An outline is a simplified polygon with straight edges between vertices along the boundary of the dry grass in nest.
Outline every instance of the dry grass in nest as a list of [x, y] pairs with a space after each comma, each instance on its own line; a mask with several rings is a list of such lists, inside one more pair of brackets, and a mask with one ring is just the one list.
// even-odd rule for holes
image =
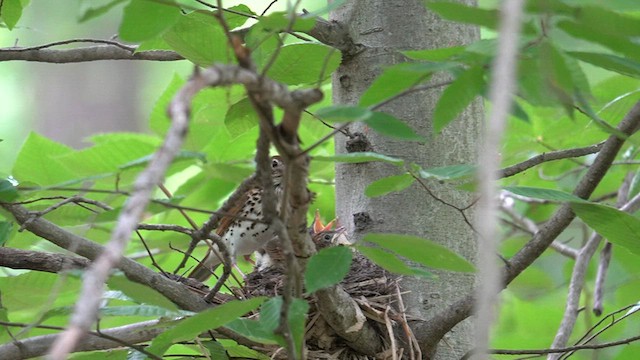
[[[362, 255], [355, 252], [350, 270], [340, 284], [347, 293], [354, 299], [370, 322], [383, 340], [385, 350], [374, 357], [359, 354], [348, 347], [326, 322], [315, 306], [315, 299], [311, 296], [307, 298], [310, 305], [307, 324], [306, 341], [309, 359], [345, 359], [352, 360], [413, 358], [419, 358], [419, 350], [415, 350], [415, 339], [406, 322], [402, 309], [400, 295], [397, 284], [398, 278], [370, 261]], [[246, 277], [243, 292], [247, 297], [280, 295], [284, 286], [285, 276], [280, 268], [270, 268], [264, 271], [254, 271]], [[277, 353], [274, 358], [281, 358]], [[405, 348], [414, 349], [408, 352]]]
[[[362, 355], [349, 348], [346, 344], [327, 323], [317, 309], [314, 296], [306, 296], [310, 306], [306, 330], [307, 359], [357, 360], [382, 359], [420, 359], [421, 355], [415, 338], [408, 325], [397, 282], [398, 278], [370, 261], [362, 255], [355, 252], [350, 270], [340, 284], [358, 305], [370, 323], [377, 331], [384, 345], [384, 350], [375, 356]], [[273, 297], [281, 294], [285, 281], [284, 272], [276, 266], [260, 271], [256, 270], [246, 276], [244, 286], [240, 289], [231, 289], [242, 293], [246, 298], [261, 296]], [[267, 351], [267, 355], [274, 359], [286, 359], [286, 351], [276, 348]], [[235, 297], [225, 294], [217, 294], [215, 303], [223, 303]], [[261, 352], [266, 352], [262, 347]]]

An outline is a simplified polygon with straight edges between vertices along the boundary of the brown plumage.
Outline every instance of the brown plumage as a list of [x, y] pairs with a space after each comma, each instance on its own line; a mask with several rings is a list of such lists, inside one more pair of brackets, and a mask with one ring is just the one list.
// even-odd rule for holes
[[[273, 233], [265, 223], [248, 220], [243, 220], [238, 218], [262, 220], [263, 216], [262, 205], [262, 196], [263, 190], [261, 186], [255, 186], [247, 191], [236, 203], [232, 208], [229, 215], [222, 217], [216, 232], [225, 243], [234, 265], [237, 256], [247, 256], [263, 247], [266, 242], [273, 238]], [[188, 276], [201, 281], [206, 281], [221, 262], [222, 254], [215, 254], [220, 251], [214, 244], [215, 253], [210, 246], [204, 258]], [[271, 172], [277, 200], [277, 207], [279, 211], [283, 193], [282, 180], [284, 172], [284, 163], [280, 157], [274, 156], [271, 160]]]

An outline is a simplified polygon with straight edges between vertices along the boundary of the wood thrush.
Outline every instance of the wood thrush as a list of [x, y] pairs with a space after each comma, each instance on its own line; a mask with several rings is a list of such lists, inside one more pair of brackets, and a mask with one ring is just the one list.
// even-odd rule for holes
[[[234, 266], [237, 256], [248, 256], [264, 246], [265, 243], [275, 236], [267, 224], [258, 221], [263, 219], [262, 202], [263, 186], [257, 185], [247, 191], [232, 208], [229, 215], [224, 216], [220, 221], [216, 233], [226, 245]], [[203, 259], [187, 277], [202, 281], [206, 281], [212, 274], [215, 269], [223, 260], [217, 245], [212, 245]], [[271, 158], [271, 173], [277, 201], [276, 209], [280, 210], [283, 192], [282, 180], [284, 172], [284, 163], [278, 155]], [[249, 219], [259, 220], [254, 221]]]

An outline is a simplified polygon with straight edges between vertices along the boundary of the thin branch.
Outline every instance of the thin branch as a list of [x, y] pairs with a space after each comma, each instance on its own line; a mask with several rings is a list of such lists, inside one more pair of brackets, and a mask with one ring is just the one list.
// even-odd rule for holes
[[589, 345], [580, 345], [554, 349], [525, 349], [519, 350], [493, 349], [489, 351], [491, 354], [510, 355], [518, 355], [533, 354], [537, 355], [554, 354], [565, 353], [578, 350], [591, 349], [591, 350], [607, 348], [631, 343], [640, 340], [640, 336], [635, 336], [625, 339], [606, 343]]
[[[570, 283], [565, 309], [561, 323], [557, 331], [553, 342], [550, 348], [560, 348], [566, 346], [568, 340], [573, 330], [577, 319], [580, 296], [583, 288], [588, 265], [602, 239], [601, 235], [594, 232], [585, 245], [580, 250], [574, 266]], [[632, 213], [640, 209], [640, 194], [637, 194], [635, 197], [620, 207], [621, 211]], [[627, 195], [626, 190], [622, 190], [619, 198], [619, 202], [625, 201]], [[549, 359], [557, 359], [559, 355], [551, 355]]]
[[[77, 346], [75, 352], [112, 349], [126, 346], [141, 352], [154, 359], [159, 359], [158, 357], [145, 351], [144, 348], [135, 345], [152, 339], [164, 331], [169, 322], [158, 320], [151, 320], [108, 329], [104, 329], [99, 332], [90, 331], [84, 341]], [[59, 335], [57, 334], [51, 334], [47, 335], [42, 335], [7, 343], [0, 345], [0, 358], [4, 360], [19, 360], [37, 357], [45, 355], [52, 344]], [[23, 327], [30, 326], [30, 324], [0, 322], [0, 325], [7, 326], [14, 326]], [[39, 325], [36, 327], [54, 330], [64, 330], [64, 328], [44, 325]]]
[[105, 282], [111, 269], [120, 261], [123, 252], [139, 222], [156, 186], [162, 182], [166, 171], [174, 158], [178, 154], [188, 130], [190, 99], [207, 84], [196, 76], [189, 81], [176, 95], [170, 105], [169, 110], [172, 120], [171, 125], [161, 147], [155, 153], [145, 170], [140, 173], [134, 184], [134, 190], [120, 214], [115, 228], [109, 242], [105, 247], [105, 251], [97, 258], [85, 274], [82, 288], [67, 330], [58, 337], [50, 351], [50, 359], [55, 360], [61, 360], [66, 359], [90, 328], [96, 318]]
[[27, 269], [46, 272], [57, 273], [63, 271], [74, 269], [85, 269], [91, 262], [86, 259], [68, 255], [16, 249], [5, 247], [0, 247], [0, 267], [6, 267], [16, 269]]
[[29, 48], [4, 48], [0, 49], [0, 61], [24, 61], [54, 63], [58, 64], [105, 60], [136, 60], [159, 61], [175, 61], [185, 59], [173, 51], [160, 50], [137, 52], [133, 52], [120, 46], [112, 45], [100, 45], [80, 48], [60, 50], [50, 49], [46, 49], [26, 50]]
[[[513, 206], [507, 205], [505, 201], [501, 202], [500, 209], [518, 224], [522, 227], [524, 231], [528, 232], [530, 235], [534, 235], [538, 233], [539, 229], [535, 222], [528, 218], [516, 212]], [[549, 247], [563, 255], [573, 259], [576, 259], [578, 255], [578, 250], [575, 249], [556, 240], [555, 239]]]
[[[575, 216], [568, 204], [564, 204], [556, 211], [540, 230], [523, 248], [510, 259], [509, 265], [503, 268], [504, 284], [506, 286], [535, 261], [557, 237], [571, 223]], [[454, 302], [444, 310], [419, 325], [419, 338], [422, 349], [426, 352], [432, 350], [443, 336], [457, 324], [470, 316], [475, 298], [471, 295], [467, 295]], [[606, 174], [625, 141], [614, 135], [610, 135], [584, 176], [581, 179], [573, 194], [581, 198], [588, 198]], [[640, 102], [638, 102], [630, 110], [616, 128], [628, 136], [636, 132], [640, 123]]]
[[[198, 296], [188, 293], [185, 287], [163, 276], [140, 264], [123, 256], [119, 261], [118, 267], [129, 280], [148, 286], [156, 290], [183, 309], [193, 311], [198, 311], [207, 308], [207, 304]], [[38, 218], [26, 226], [26, 230], [42, 238], [47, 240], [64, 249], [69, 250], [90, 260], [94, 260], [105, 251], [104, 247], [94, 242], [63, 229], [43, 218]], [[30, 212], [25, 208], [19, 205], [0, 203], [0, 206], [11, 213], [19, 225], [31, 218]]]
[[579, 157], [599, 152], [604, 144], [603, 142], [597, 144], [588, 146], [586, 147], [554, 151], [540, 154], [520, 163], [499, 170], [498, 178], [503, 178], [510, 177], [543, 163], [563, 159]]
[[501, 6], [501, 12], [497, 54], [491, 70], [492, 78], [489, 90], [489, 99], [492, 104], [488, 119], [487, 129], [480, 147], [478, 177], [480, 196], [476, 209], [477, 213], [476, 225], [478, 232], [478, 280], [483, 285], [476, 290], [476, 329], [475, 342], [476, 356], [484, 358], [487, 353], [489, 338], [496, 311], [497, 294], [503, 285], [495, 258], [498, 246], [498, 238], [497, 233], [498, 221], [496, 197], [497, 193], [495, 181], [498, 168], [498, 159], [496, 155], [499, 151], [505, 126], [512, 104], [515, 85], [519, 34], [523, 12], [523, 0], [504, 1]]

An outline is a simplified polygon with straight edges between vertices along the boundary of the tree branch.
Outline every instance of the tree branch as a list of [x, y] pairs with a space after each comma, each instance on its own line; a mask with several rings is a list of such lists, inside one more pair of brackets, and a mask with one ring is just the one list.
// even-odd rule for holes
[[[563, 204], [552, 216], [532, 239], [517, 253], [513, 256], [508, 265], [502, 271], [504, 278], [504, 287], [512, 281], [523, 271], [534, 262], [569, 224], [575, 217], [568, 204]], [[445, 310], [418, 325], [417, 335], [421, 344], [421, 348], [427, 352], [435, 347], [442, 337], [458, 323], [470, 316], [474, 303], [474, 297], [470, 294], [453, 303]], [[625, 141], [614, 135], [610, 135], [587, 172], [583, 177], [572, 194], [587, 199], [595, 189], [607, 172]], [[640, 123], [640, 101], [633, 106], [616, 128], [627, 136], [629, 136], [636, 132]]]
[[499, 178], [505, 178], [510, 177], [527, 170], [533, 167], [546, 162], [569, 158], [579, 157], [599, 152], [605, 142], [600, 143], [580, 148], [561, 150], [544, 153], [533, 157], [523, 162], [504, 168], [499, 171]]
[[[209, 306], [198, 296], [189, 292], [186, 286], [165, 277], [140, 264], [125, 257], [121, 257], [116, 267], [121, 270], [129, 280], [148, 286], [156, 290], [183, 309], [193, 311], [201, 311]], [[94, 242], [63, 229], [43, 218], [37, 218], [25, 226], [26, 230], [53, 243], [62, 248], [73, 252], [90, 260], [94, 260], [104, 251], [104, 247]], [[32, 218], [31, 213], [23, 206], [5, 203], [0, 203], [0, 206], [12, 213], [19, 225]]]
[[84, 269], [91, 263], [87, 259], [61, 254], [49, 253], [16, 249], [5, 247], [0, 247], [0, 266], [16, 269], [27, 269], [46, 272], [56, 273], [73, 269]]
[[[573, 269], [565, 309], [562, 320], [551, 347], [552, 349], [559, 348], [566, 346], [568, 340], [573, 330], [577, 319], [580, 297], [583, 288], [588, 265], [602, 239], [600, 234], [594, 232], [590, 238], [580, 250]], [[637, 194], [635, 197], [620, 207], [621, 211], [632, 213], [636, 211], [640, 208], [640, 194]], [[621, 190], [621, 196], [622, 202], [628, 195]], [[559, 355], [551, 355], [549, 359], [557, 359]]]
[[112, 45], [100, 45], [80, 48], [59, 50], [43, 48], [41, 46], [30, 48], [19, 48], [13, 47], [0, 49], [0, 61], [23, 61], [53, 63], [61, 64], [105, 60], [137, 60], [160, 61], [170, 61], [183, 60], [183, 57], [172, 51], [157, 50], [151, 51], [135, 52], [135, 47], [131, 50], [125, 49], [120, 46]]
[[[45, 355], [58, 336], [58, 334], [50, 334], [46, 335], [36, 336], [14, 342], [10, 342], [0, 345], [0, 358], [6, 360], [20, 360], [37, 357]], [[159, 320], [150, 320], [142, 322], [113, 328], [99, 330], [100, 333], [112, 338], [125, 339], [128, 344], [136, 344], [148, 341], [156, 337], [166, 329], [166, 326], [162, 326], [163, 321], [167, 326], [172, 323]], [[113, 341], [98, 335], [97, 333], [91, 332], [75, 349], [75, 351], [88, 351], [112, 349], [122, 347], [122, 343]]]
[[202, 88], [207, 85], [197, 76], [188, 81], [186, 85], [177, 93], [169, 107], [169, 112], [172, 122], [162, 145], [154, 154], [149, 164], [139, 175], [134, 184], [134, 190], [119, 215], [116, 226], [112, 233], [111, 238], [104, 250], [94, 261], [84, 276], [82, 290], [77, 302], [67, 330], [61, 334], [51, 347], [50, 358], [54, 360], [64, 360], [73, 350], [95, 321], [104, 287], [110, 271], [120, 260], [133, 232], [137, 227], [154, 189], [163, 181], [165, 173], [180, 149], [188, 130], [190, 102], [191, 98]]
[[516, 80], [518, 45], [524, 1], [520, 0], [502, 2], [497, 54], [490, 73], [492, 78], [489, 91], [489, 99], [492, 104], [488, 119], [487, 130], [484, 135], [484, 141], [480, 142], [478, 162], [478, 180], [480, 196], [476, 209], [477, 216], [475, 225], [478, 232], [477, 260], [478, 272], [476, 282], [483, 285], [476, 288], [475, 356], [484, 358], [487, 353], [491, 331], [495, 316], [497, 295], [503, 286], [496, 257], [498, 246], [498, 212], [496, 183], [498, 166], [498, 156], [507, 119], [512, 105]]

